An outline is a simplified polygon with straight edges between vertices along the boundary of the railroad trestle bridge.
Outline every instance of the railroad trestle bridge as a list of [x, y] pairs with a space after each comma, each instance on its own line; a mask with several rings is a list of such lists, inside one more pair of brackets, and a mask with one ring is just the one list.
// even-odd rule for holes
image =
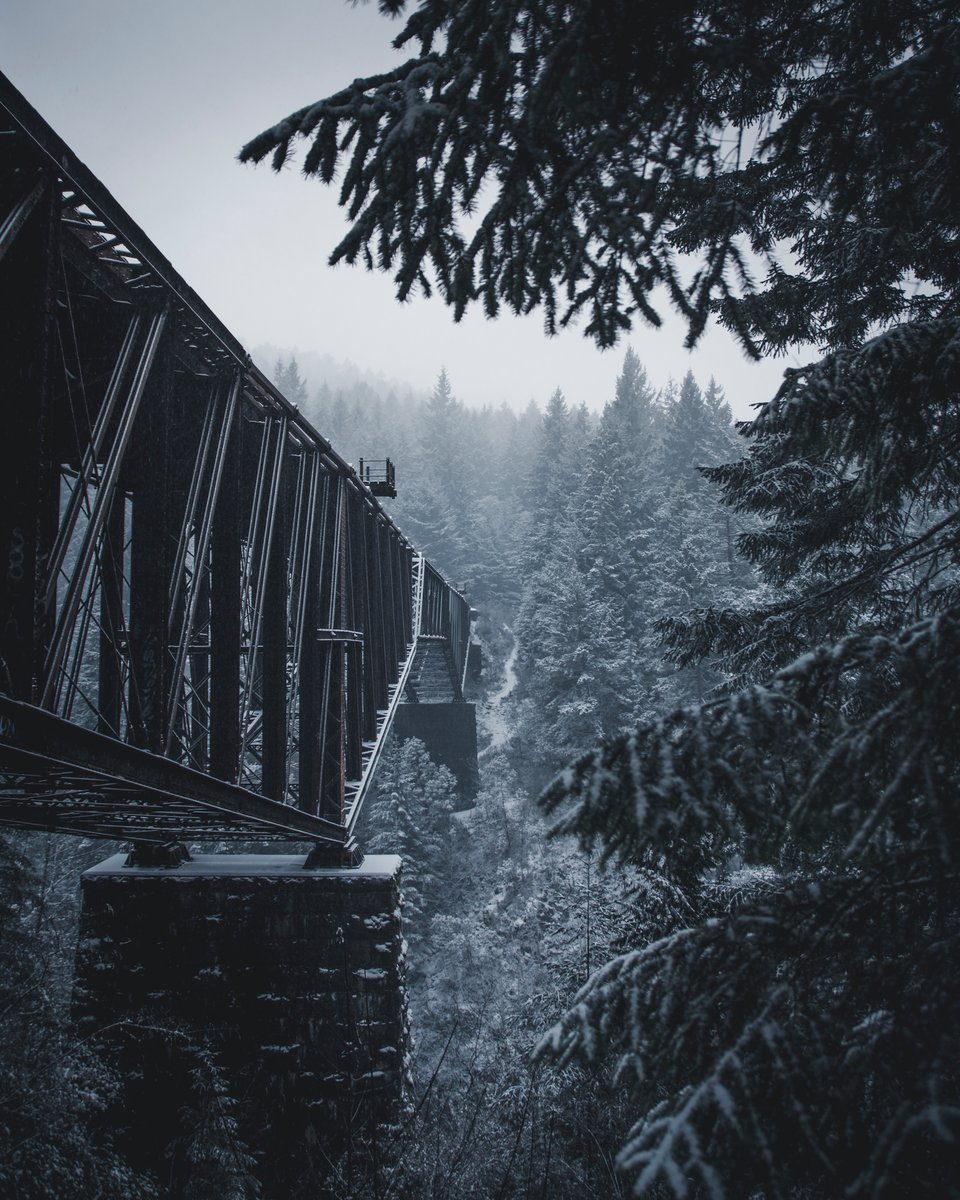
[[[101, 947], [92, 966], [112, 979], [112, 1001], [97, 1000], [88, 1019], [104, 1020], [158, 992], [165, 947], [189, 964], [189, 913], [233, 906], [238, 922], [233, 942], [197, 944], [195, 955], [219, 957], [235, 997], [248, 997], [224, 1044], [243, 1045], [247, 1066], [257, 1058], [249, 1043], [273, 1021], [244, 980], [243, 940], [272, 938], [272, 971], [281, 979], [303, 965], [303, 942], [283, 948], [284, 925], [260, 886], [268, 875], [303, 921], [303, 887], [317, 881], [306, 961], [319, 964], [352, 912], [359, 947], [326, 1002], [338, 1033], [302, 1040], [301, 1057], [282, 1069], [298, 1079], [344, 1076], [344, 1053], [360, 1055], [348, 1078], [377, 1078], [396, 1094], [401, 1067], [373, 1068], [348, 1028], [370, 996], [372, 928], [387, 966], [375, 1016], [395, 1056], [402, 1041], [395, 861], [379, 859], [364, 865], [353, 834], [382, 749], [402, 699], [416, 700], [417, 681], [444, 664], [448, 701], [462, 703], [472, 616], [467, 601], [408, 542], [370, 487], [252, 363], [244, 349], [102, 185], [13, 87], [0, 76], [0, 357], [3, 365], [0, 453], [0, 825], [133, 842], [133, 858], [105, 864], [86, 879], [86, 934]], [[304, 842], [304, 857], [216, 856], [181, 864], [184, 843], [237, 843]], [[195, 888], [174, 931], [168, 880]], [[117, 893], [138, 920], [116, 935]], [[153, 992], [117, 985], [147, 971]], [[187, 1009], [203, 1013], [208, 1002], [193, 992]]]
[[0, 449], [0, 544], [5, 555], [0, 644], [0, 822], [132, 841], [148, 848], [179, 839], [311, 840], [333, 860], [349, 844], [386, 735], [419, 655], [449, 665], [449, 698], [461, 701], [470, 626], [468, 602], [410, 545], [363, 479], [251, 363], [245, 351], [106, 191], [7, 83], [0, 88], [0, 285], [4, 423]]

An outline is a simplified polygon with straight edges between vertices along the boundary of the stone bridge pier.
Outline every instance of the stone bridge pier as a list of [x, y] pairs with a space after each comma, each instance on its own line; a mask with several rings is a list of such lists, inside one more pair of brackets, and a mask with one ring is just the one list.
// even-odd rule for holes
[[148, 1159], [176, 1126], [176, 1109], [185, 1103], [169, 1067], [142, 1061], [143, 1045], [158, 1045], [156, 1030], [171, 1032], [158, 1040], [176, 1055], [177, 1039], [187, 1037], [207, 1046], [220, 1070], [243, 1138], [257, 1160], [266, 1198], [298, 1195], [297, 1185], [363, 1138], [366, 1145], [399, 1120], [403, 1101], [407, 1030], [399, 892], [399, 858], [370, 855], [358, 868], [305, 870], [303, 855], [199, 855], [175, 868], [126, 866], [123, 854], [106, 860], [83, 875], [81, 932], [77, 966], [76, 1017], [82, 1034], [104, 1036], [117, 1048], [121, 1070], [142, 1082], [143, 1094], [131, 1120], [145, 1126], [131, 1134]]

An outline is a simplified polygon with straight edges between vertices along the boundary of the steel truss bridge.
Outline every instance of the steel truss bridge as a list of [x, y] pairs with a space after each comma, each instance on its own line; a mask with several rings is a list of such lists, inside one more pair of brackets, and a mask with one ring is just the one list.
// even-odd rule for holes
[[470, 623], [469, 604], [410, 545], [363, 480], [254, 366], [242, 347], [109, 194], [6, 79], [0, 76], [0, 413], [0, 825], [131, 840], [143, 851], [184, 840], [311, 840], [321, 861], [350, 861], [356, 823], [398, 702], [428, 657], [446, 663], [450, 700], [462, 699]]

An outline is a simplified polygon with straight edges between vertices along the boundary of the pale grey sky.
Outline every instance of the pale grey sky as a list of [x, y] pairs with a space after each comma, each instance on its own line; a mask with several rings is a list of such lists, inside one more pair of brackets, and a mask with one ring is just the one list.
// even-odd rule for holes
[[[293, 110], [336, 90], [352, 80], [402, 61], [389, 44], [399, 27], [370, 5], [334, 0], [0, 0], [0, 68], [132, 215], [189, 283], [248, 348], [266, 343], [326, 354], [427, 391], [445, 364], [456, 394], [469, 405], [544, 403], [559, 385], [571, 403], [599, 407], [611, 395], [628, 341], [602, 354], [576, 328], [547, 339], [539, 316], [486, 320], [477, 312], [455, 325], [448, 309], [437, 299], [396, 303], [390, 278], [351, 267], [328, 268], [326, 258], [346, 228], [332, 188], [304, 181], [295, 165], [278, 176], [266, 167], [241, 167], [234, 158], [242, 143]], [[750, 416], [749, 405], [773, 396], [787, 361], [750, 364], [722, 330], [710, 331], [694, 354], [683, 350], [681, 323], [670, 319], [662, 330], [636, 329], [629, 339], [657, 387], [691, 369], [704, 384], [712, 373], [724, 387], [737, 416]]]

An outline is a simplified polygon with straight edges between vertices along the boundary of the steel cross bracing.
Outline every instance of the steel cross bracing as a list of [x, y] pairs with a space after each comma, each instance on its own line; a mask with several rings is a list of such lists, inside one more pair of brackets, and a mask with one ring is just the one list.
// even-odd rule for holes
[[0, 440], [0, 545], [6, 567], [0, 598], [0, 824], [128, 839], [292, 838], [336, 845], [348, 844], [397, 705], [423, 645], [443, 643], [453, 699], [461, 699], [470, 621], [468, 603], [410, 545], [361, 478], [255, 368], [243, 349], [106, 191], [6, 80], [0, 75], [0, 278], [3, 436]]

